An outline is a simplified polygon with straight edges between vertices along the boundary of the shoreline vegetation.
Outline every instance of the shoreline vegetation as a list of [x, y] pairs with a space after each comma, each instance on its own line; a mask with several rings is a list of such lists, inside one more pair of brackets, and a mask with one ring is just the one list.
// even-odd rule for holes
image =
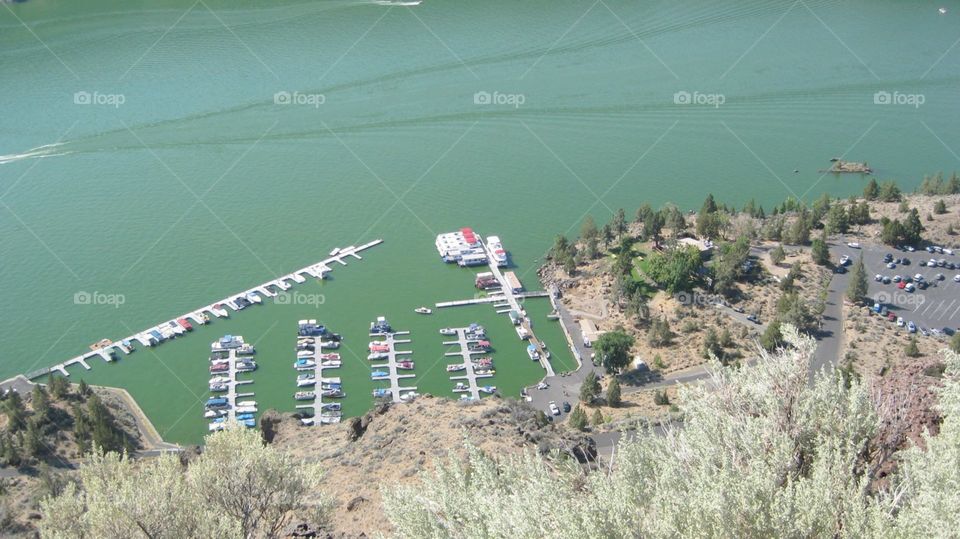
[[[593, 361], [607, 375], [586, 377], [569, 420], [559, 424], [521, 400], [496, 398], [469, 405], [428, 397], [407, 405], [379, 407], [362, 417], [323, 429], [303, 429], [289, 414], [265, 413], [258, 432], [231, 429], [208, 437], [206, 448], [148, 458], [120, 458], [116, 453], [157, 446], [121, 395], [54, 377], [28, 397], [6, 396], [0, 404], [0, 473], [0, 487], [8, 499], [0, 509], [0, 532], [28, 536], [240, 537], [359, 536], [378, 532], [406, 537], [437, 536], [610, 537], [700, 535], [900, 537], [935, 536], [960, 527], [957, 514], [937, 508], [957, 506], [955, 455], [960, 449], [960, 343], [906, 338], [864, 313], [863, 269], [855, 267], [849, 290], [840, 290], [841, 314], [836, 320], [825, 317], [835, 265], [830, 248], [850, 237], [873, 245], [960, 245], [960, 178], [926, 177], [914, 194], [904, 194], [894, 182], [870, 179], [861, 196], [838, 200], [825, 195], [809, 204], [790, 198], [768, 209], [750, 199], [738, 209], [707, 196], [698, 212], [642, 204], [629, 219], [622, 208], [603, 226], [587, 216], [576, 239], [558, 236], [538, 274], [544, 287], [561, 290], [561, 302], [592, 339]], [[624, 428], [642, 433], [620, 442], [617, 460], [604, 462], [592, 437]], [[815, 339], [840, 334], [835, 370], [819, 372]], [[669, 381], [702, 371], [713, 383], [677, 387]], [[142, 504], [142, 493], [155, 493], [164, 503]], [[61, 458], [65, 465], [53, 466], [44, 455]]]

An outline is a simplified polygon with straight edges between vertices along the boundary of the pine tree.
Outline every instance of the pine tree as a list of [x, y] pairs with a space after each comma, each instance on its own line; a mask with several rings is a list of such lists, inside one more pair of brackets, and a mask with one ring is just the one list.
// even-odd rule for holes
[[601, 387], [594, 372], [588, 372], [581, 386], [579, 397], [580, 401], [590, 404], [600, 393]]
[[598, 426], [604, 423], [604, 419], [600, 409], [596, 409], [592, 417], [591, 422], [594, 426]]
[[569, 416], [569, 425], [573, 428], [581, 431], [585, 430], [587, 423], [587, 419], [586, 415], [579, 405], [576, 405], [573, 410]]
[[3, 411], [7, 417], [8, 421], [8, 428], [10, 432], [15, 433], [25, 428], [27, 419], [26, 410], [21, 397], [18, 392], [12, 392], [3, 400]]
[[871, 178], [864, 190], [863, 194], [865, 199], [870, 200], [876, 200], [879, 196], [880, 192], [879, 187], [875, 179]]
[[85, 381], [81, 379], [78, 386], [78, 394], [84, 397], [89, 397], [91, 393], [91, 390], [88, 385]]
[[40, 424], [44, 424], [49, 419], [51, 411], [50, 401], [48, 393], [42, 386], [38, 384], [34, 388], [32, 392], [31, 405], [34, 413]]
[[917, 340], [915, 336], [911, 336], [910, 340], [906, 348], [905, 353], [908, 357], [915, 358], [920, 356], [921, 354], [918, 347]]
[[811, 247], [811, 256], [815, 264], [826, 266], [829, 262], [829, 248], [824, 238], [818, 238], [813, 240]]
[[867, 295], [868, 289], [868, 283], [863, 261], [862, 253], [851, 272], [851, 279], [847, 291], [847, 299], [853, 303], [858, 303]]
[[606, 400], [608, 405], [612, 407], [616, 407], [620, 405], [621, 401], [621, 388], [618, 380], [615, 376], [607, 388], [606, 395]]
[[942, 198], [935, 203], [934, 209], [934, 213], [941, 215], [947, 213], [947, 210], [945, 202]]
[[69, 392], [69, 384], [65, 377], [55, 374], [51, 374], [48, 381], [48, 389], [51, 396], [55, 399], [63, 399]]
[[784, 261], [786, 257], [786, 255], [782, 245], [778, 244], [770, 253], [771, 262], [775, 265], [778, 265]]

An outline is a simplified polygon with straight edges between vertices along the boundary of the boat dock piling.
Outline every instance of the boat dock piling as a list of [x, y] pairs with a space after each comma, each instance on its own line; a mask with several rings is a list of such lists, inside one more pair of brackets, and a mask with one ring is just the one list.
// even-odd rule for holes
[[477, 380], [481, 378], [488, 378], [494, 376], [491, 374], [477, 374], [474, 369], [474, 365], [471, 356], [477, 354], [482, 354], [487, 352], [479, 351], [471, 351], [468, 347], [469, 343], [477, 341], [474, 339], [469, 339], [465, 336], [468, 328], [456, 328], [458, 341], [450, 343], [459, 345], [459, 352], [448, 352], [444, 356], [459, 356], [463, 362], [465, 369], [465, 374], [461, 375], [451, 376], [450, 380], [457, 381], [466, 380], [471, 399], [476, 400], [480, 400], [480, 393]]
[[[307, 282], [299, 273], [305, 273], [322, 280], [331, 269], [329, 263], [338, 262], [345, 266], [344, 257], [352, 256], [359, 260], [363, 260], [357, 253], [381, 244], [383, 240], [377, 239], [360, 246], [352, 246], [342, 249], [335, 255], [286, 275], [241, 292], [171, 319], [172, 321], [187, 318], [201, 325], [207, 323], [202, 313], [207, 312], [218, 318], [230, 317], [227, 309], [215, 309], [214, 305], [229, 306], [233, 311], [238, 311], [237, 306], [231, 301], [239, 296], [256, 293], [275, 298], [279, 294], [267, 288], [273, 286], [282, 292], [293, 287], [284, 280], [290, 279], [299, 283]], [[59, 371], [65, 376], [70, 376], [65, 368], [80, 363], [85, 369], [91, 370], [85, 360], [95, 355], [100, 355], [105, 361], [112, 361], [113, 357], [99, 353], [112, 354], [112, 349], [117, 348], [129, 353], [121, 345], [122, 341], [135, 341], [144, 347], [150, 347], [161, 343], [151, 340], [151, 332], [167, 321], [127, 337], [113, 341], [99, 350], [78, 356], [49, 368], [36, 370], [28, 374], [28, 379], [34, 379], [48, 374], [53, 371]]]
[[370, 365], [372, 369], [386, 368], [388, 372], [387, 377], [374, 378], [374, 380], [389, 380], [390, 384], [389, 391], [391, 395], [391, 400], [395, 403], [402, 403], [401, 392], [410, 391], [416, 391], [417, 386], [400, 386], [401, 380], [415, 377], [415, 373], [401, 374], [398, 369], [398, 363], [405, 361], [397, 356], [412, 354], [414, 352], [407, 350], [397, 350], [395, 345], [411, 343], [411, 339], [396, 339], [397, 336], [409, 335], [410, 331], [400, 331], [388, 334], [370, 334], [371, 337], [385, 337], [384, 343], [389, 347], [388, 355], [386, 363]]

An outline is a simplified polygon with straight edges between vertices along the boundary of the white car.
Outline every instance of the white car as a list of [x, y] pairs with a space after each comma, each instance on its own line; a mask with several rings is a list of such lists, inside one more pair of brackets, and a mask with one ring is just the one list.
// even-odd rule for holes
[[848, 247], [856, 249], [860, 249], [861, 247], [861, 245], [859, 243], [855, 242], [851, 242], [847, 243], [847, 245]]
[[915, 252], [915, 248], [912, 246], [907, 246], [906, 249], [909, 252]]
[[918, 273], [916, 275], [915, 273], [914, 279], [916, 282], [920, 282], [924, 279], [922, 274]]
[[560, 414], [560, 410], [557, 406], [555, 402], [556, 401], [550, 401], [549, 404], [549, 408], [551, 415], [555, 416], [559, 416]]
[[953, 250], [945, 248], [944, 250], [943, 248], [943, 253], [947, 254], [948, 255], [952, 255], [954, 254]]
[[543, 390], [548, 388], [550, 386], [545, 382], [541, 382], [537, 385], [537, 389], [539, 390]]
[[[881, 274], [876, 274], [875, 277], [875, 281], [879, 282], [882, 281], [882, 277], [883, 278]], [[957, 276], [960, 277], [960, 275]]]
[[904, 320], [902, 317], [898, 317], [896, 323], [898, 327], [903, 327], [905, 324]]
[[842, 255], [839, 262], [840, 265], [846, 265], [849, 261], [850, 260], [849, 256], [845, 255]]
[[911, 333], [916, 333], [917, 329], [916, 325], [912, 321], [908, 323], [908, 332]]
[[960, 274], [958, 274], [953, 277], [954, 282], [960, 282]]

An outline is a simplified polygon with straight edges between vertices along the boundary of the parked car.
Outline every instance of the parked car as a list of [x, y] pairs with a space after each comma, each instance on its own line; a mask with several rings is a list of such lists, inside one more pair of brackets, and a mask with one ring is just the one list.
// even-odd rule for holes
[[910, 265], [911, 263], [909, 259], [908, 258], [904, 258], [901, 260], [901, 264], [904, 265]]
[[901, 317], [897, 317], [896, 322], [897, 326], [899, 327], [903, 327], [905, 324], [905, 322], [903, 318]]
[[856, 249], [860, 249], [861, 247], [861, 245], [857, 242], [850, 242], [846, 244], [848, 247]]
[[928, 336], [929, 334], [928, 330], [922, 327], [919, 327], [918, 329], [923, 336]]
[[952, 255], [954, 254], [953, 250], [945, 248], [943, 251], [945, 254]]
[[922, 259], [919, 263], [920, 266], [925, 267], [927, 266], [927, 261], [923, 260]]
[[846, 273], [847, 270], [846, 269], [843, 265], [840, 265], [836, 267], [834, 271], [838, 274], [842, 274]]
[[566, 402], [563, 402], [562, 408], [564, 413], [569, 413], [571, 410], [571, 406], [569, 402], [565, 401]]
[[895, 275], [893, 278], [893, 282], [898, 283], [902, 281], [902, 277], [899, 275]]
[[894, 269], [896, 268], [896, 264], [892, 262], [891, 262], [887, 264], [887, 268], [890, 269]]
[[934, 252], [934, 248], [931, 246], [927, 246], [925, 249], [927, 252], [932, 253]]
[[894, 313], [893, 312], [889, 312], [887, 316], [888, 320], [892, 322], [892, 321], [896, 320], [896, 317]]
[[928, 282], [926, 281], [922, 281], [918, 283], [917, 286], [920, 290], [926, 290], [928, 286]]
[[882, 281], [883, 277], [881, 274], [876, 274], [875, 277], [875, 281], [880, 282]]
[[889, 253], [888, 253], [884, 255], [883, 260], [885, 262], [891, 262], [893, 259], [893, 255]]
[[758, 318], [755, 314], [751, 314], [746, 317], [748, 321], [750, 321], [756, 324], [760, 324], [760, 322]]
[[906, 250], [909, 252], [915, 252], [915, 248], [912, 246], [906, 246]]
[[923, 275], [919, 273], [917, 273], [916, 275], [915, 273], [914, 279], [916, 282], [920, 282], [924, 280]]
[[897, 286], [898, 286], [899, 289], [904, 289], [907, 284], [905, 281], [900, 281]]
[[556, 401], [550, 401], [549, 404], [549, 410], [551, 415], [556, 416], [560, 415], [560, 410], [557, 406], [555, 402]]
[[906, 292], [914, 292], [916, 288], [914, 284], [910, 283], [908, 283], [904, 288]]
[[890, 284], [891, 282], [891, 280], [889, 276], [884, 276], [883, 279], [883, 284]]
[[936, 279], [939, 281], [943, 281], [945, 278], [944, 274], [940, 273], [939, 272], [936, 276]]
[[917, 329], [916, 325], [912, 321], [907, 324], [907, 328], [909, 333], [916, 333]]
[[954, 282], [960, 282], [960, 274], [958, 274], [953, 277]]

